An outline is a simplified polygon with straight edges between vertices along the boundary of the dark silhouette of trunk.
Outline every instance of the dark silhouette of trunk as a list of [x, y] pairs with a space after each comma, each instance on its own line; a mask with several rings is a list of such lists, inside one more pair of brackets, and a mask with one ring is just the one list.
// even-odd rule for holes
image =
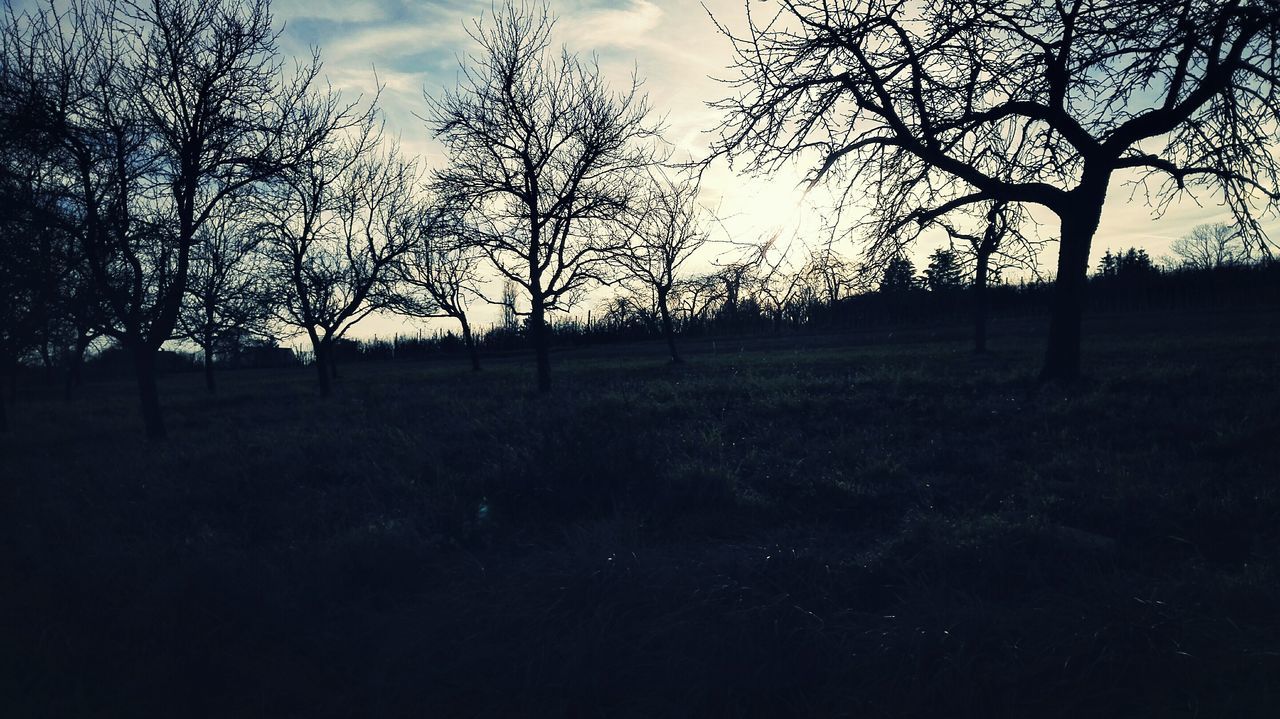
[[[1, 391], [0, 394], [0, 433], [8, 432], [9, 428], [7, 417], [7, 403]], [[0, 373], [9, 370], [13, 374], [7, 361], [0, 357]], [[10, 400], [13, 400], [11, 395]]]
[[204, 370], [207, 392], [211, 394], [216, 392], [213, 362], [213, 342], [221, 333], [215, 330], [215, 306], [213, 293], [206, 290], [204, 313], [204, 326], [202, 330], [205, 339], [204, 354]]
[[133, 348], [133, 358], [141, 408], [147, 438], [153, 440], [160, 440], [167, 437], [158, 398], [156, 363], [157, 350], [145, 345]]
[[19, 367], [18, 362], [15, 360], [9, 364], [8, 371], [8, 388], [9, 398], [11, 403], [16, 403], [18, 396], [18, 375]]
[[551, 388], [551, 380], [549, 354], [549, 340], [545, 317], [544, 299], [537, 290], [532, 293], [530, 327], [536, 356], [537, 372], [537, 387], [539, 392], [549, 392]]
[[321, 396], [326, 397], [330, 396], [332, 383], [330, 365], [331, 358], [327, 341], [313, 338], [314, 363], [317, 371], [318, 385]]
[[84, 356], [90, 342], [87, 333], [79, 332], [77, 336], [75, 347], [67, 358], [66, 379], [64, 391], [64, 397], [69, 400], [72, 396], [74, 391], [83, 385], [83, 374]]
[[469, 355], [472, 371], [480, 371], [481, 369], [478, 352], [473, 334], [465, 315], [460, 315], [458, 319], [460, 322], [465, 346]]
[[990, 250], [984, 247], [979, 249], [976, 259], [976, 267], [973, 288], [974, 352], [978, 354], [986, 353], [987, 347], [988, 294], [988, 283]]
[[1061, 381], [1068, 382], [1079, 378], [1081, 364], [1080, 357], [1081, 328], [1091, 242], [1099, 224], [1106, 190], [1106, 181], [1089, 183], [1084, 182], [1072, 193], [1072, 200], [1061, 212], [1061, 236], [1056, 278], [1051, 303], [1051, 318], [1046, 352], [1040, 378], [1041, 382]]
[[43, 380], [45, 385], [54, 385], [56, 381], [55, 368], [51, 355], [47, 336], [40, 344], [40, 353], [43, 370]]
[[204, 373], [207, 392], [211, 394], [216, 393], [216, 386], [213, 362], [213, 353], [211, 345], [207, 345], [204, 349]]
[[661, 290], [658, 294], [658, 301], [662, 324], [663, 332], [667, 342], [671, 358], [671, 362], [677, 364], [683, 361], [678, 352], [675, 341], [674, 329], [668, 305], [667, 293]]

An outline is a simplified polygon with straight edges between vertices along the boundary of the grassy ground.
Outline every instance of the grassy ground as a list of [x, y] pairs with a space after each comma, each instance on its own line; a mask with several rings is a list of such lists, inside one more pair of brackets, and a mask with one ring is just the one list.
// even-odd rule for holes
[[198, 376], [169, 377], [161, 384], [173, 439], [157, 447], [143, 441], [129, 383], [94, 384], [72, 402], [31, 389], [12, 410], [17, 428], [0, 443], [0, 714], [7, 717], [350, 717], [448, 716], [765, 717], [1275, 717], [1280, 711], [1280, 318], [1274, 313], [1129, 317], [1091, 319], [1086, 350], [1089, 376], [1073, 388], [1037, 388], [1039, 326], [997, 326], [990, 357], [970, 356], [961, 329], [696, 343], [685, 366], [664, 365], [659, 344], [557, 354], [553, 395], [537, 397], [525, 358], [508, 358], [474, 375], [451, 363], [347, 366], [333, 399], [318, 398], [306, 370], [225, 373], [217, 397], [205, 397]]

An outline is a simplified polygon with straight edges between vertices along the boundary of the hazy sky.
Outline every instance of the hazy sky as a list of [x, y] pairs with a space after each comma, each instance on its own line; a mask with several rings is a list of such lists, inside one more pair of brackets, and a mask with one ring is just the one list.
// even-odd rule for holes
[[[491, 9], [491, 0], [436, 0], [413, 2], [275, 0], [276, 19], [285, 23], [285, 51], [302, 55], [311, 44], [321, 48], [327, 74], [334, 85], [348, 92], [373, 92], [375, 74], [384, 87], [382, 101], [392, 131], [406, 148], [423, 155], [431, 166], [445, 161], [420, 120], [413, 115], [424, 110], [423, 92], [437, 96], [457, 83], [459, 61], [476, 46], [465, 30], [472, 20]], [[552, 10], [558, 17], [557, 40], [577, 52], [596, 55], [606, 76], [617, 88], [625, 85], [634, 71], [640, 75], [657, 117], [665, 118], [665, 139], [676, 148], [676, 158], [703, 156], [719, 114], [705, 104], [724, 93], [724, 86], [711, 76], [723, 76], [731, 51], [727, 40], [716, 31], [704, 7], [696, 2], [633, 0], [552, 0]], [[800, 222], [816, 231], [819, 223], [799, 208], [798, 174], [769, 178], [737, 178], [721, 162], [704, 181], [705, 202], [718, 208], [732, 230], [752, 237], [781, 228], [791, 232]], [[712, 0], [706, 5], [721, 18], [742, 16], [741, 0]]]

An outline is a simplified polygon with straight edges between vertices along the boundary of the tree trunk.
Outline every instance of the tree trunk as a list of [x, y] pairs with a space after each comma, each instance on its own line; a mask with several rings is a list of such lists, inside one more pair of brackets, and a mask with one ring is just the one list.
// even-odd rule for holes
[[327, 343], [323, 340], [313, 340], [313, 349], [315, 365], [317, 370], [318, 385], [321, 396], [326, 397], [330, 396], [331, 392], [331, 377], [329, 365], [330, 358]]
[[213, 342], [215, 338], [220, 336], [221, 332], [217, 331], [215, 322], [216, 308], [214, 301], [214, 296], [212, 292], [206, 291], [205, 304], [205, 319], [202, 331], [206, 340], [206, 344], [204, 348], [204, 370], [207, 392], [213, 395], [216, 391], [213, 362]]
[[985, 353], [987, 348], [988, 286], [989, 260], [989, 253], [979, 249], [976, 260], [976, 268], [973, 288], [974, 352], [978, 354]]
[[207, 392], [213, 395], [216, 391], [216, 387], [213, 363], [213, 355], [212, 346], [209, 345], [204, 348], [204, 373]]
[[[2, 392], [0, 392], [0, 433], [7, 433], [9, 429], [7, 415], [6, 402]], [[7, 367], [8, 363], [0, 357], [0, 372], [3, 372]]]
[[147, 437], [151, 440], [160, 440], [166, 438], [166, 430], [164, 425], [158, 398], [156, 363], [157, 350], [145, 345], [133, 348], [133, 357], [136, 377], [139, 391], [140, 405]]
[[1049, 334], [1044, 362], [1040, 376], [1040, 382], [1061, 381], [1068, 382], [1079, 378], [1081, 364], [1080, 359], [1081, 328], [1091, 242], [1099, 224], [1106, 190], [1106, 182], [1101, 182], [1099, 187], [1089, 187], [1083, 184], [1072, 193], [1072, 199], [1060, 213], [1061, 223], [1061, 237], [1056, 279], [1052, 298]]
[[458, 317], [460, 322], [464, 343], [469, 355], [472, 370], [477, 372], [481, 370], [477, 347], [470, 327], [465, 315]]
[[48, 338], [47, 337], [42, 340], [40, 347], [40, 354], [43, 368], [44, 384], [50, 386], [54, 385], [56, 382], [55, 368], [50, 351]]
[[679, 364], [682, 360], [678, 353], [675, 341], [673, 322], [671, 318], [667, 301], [667, 296], [665, 292], [658, 292], [658, 302], [661, 316], [663, 331], [665, 337], [667, 341], [672, 363]]
[[69, 400], [72, 396], [74, 390], [80, 388], [83, 384], [83, 374], [84, 356], [90, 341], [86, 333], [78, 331], [75, 347], [71, 354], [67, 359], [67, 370], [65, 392], [65, 398]]
[[536, 356], [537, 370], [537, 387], [539, 392], [545, 393], [551, 390], [551, 380], [549, 354], [549, 340], [545, 317], [544, 299], [535, 291], [532, 298], [531, 307], [530, 327]]

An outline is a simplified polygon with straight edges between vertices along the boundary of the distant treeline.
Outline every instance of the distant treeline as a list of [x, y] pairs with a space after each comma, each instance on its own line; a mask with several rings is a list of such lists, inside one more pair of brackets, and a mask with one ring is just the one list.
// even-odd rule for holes
[[[971, 316], [968, 284], [929, 290], [923, 281], [901, 289], [884, 289], [850, 296], [829, 302], [804, 297], [774, 313], [752, 296], [733, 303], [721, 303], [698, 315], [680, 315], [673, 320], [681, 337], [701, 337], [805, 331], [852, 331], [935, 323], [962, 323]], [[1208, 269], [1190, 268], [1162, 269], [1141, 259], [1135, 264], [1120, 264], [1118, 268], [1102, 267], [1090, 278], [1087, 307], [1093, 313], [1182, 309], [1230, 309], [1280, 305], [1280, 262], [1229, 265]], [[562, 318], [551, 323], [552, 336], [559, 347], [661, 339], [663, 330], [657, 311], [624, 298], [618, 298], [582, 317]], [[419, 359], [467, 352], [460, 336], [451, 330], [345, 342], [336, 354], [340, 361]], [[996, 284], [988, 288], [990, 311], [995, 316], [1036, 316], [1046, 314], [1053, 286], [1051, 280]], [[519, 351], [531, 348], [525, 326], [521, 324], [475, 330], [477, 346], [485, 353]], [[1140, 250], [1130, 250], [1131, 256], [1146, 258]]]
[[[733, 302], [715, 301], [697, 314], [679, 313], [673, 319], [678, 334], [686, 338], [752, 335], [787, 332], [840, 332], [929, 324], [955, 324], [967, 321], [972, 313], [967, 282], [932, 289], [922, 277], [908, 284], [851, 295], [830, 302], [803, 296], [775, 311], [752, 294]], [[1181, 267], [1167, 270], [1154, 265], [1141, 250], [1131, 250], [1112, 256], [1109, 252], [1090, 279], [1086, 306], [1093, 313], [1188, 309], [1237, 309], [1280, 305], [1280, 261], [1230, 264], [1212, 268]], [[556, 346], [567, 347], [662, 339], [663, 331], [658, 311], [621, 295], [582, 316], [561, 317], [549, 325]], [[338, 364], [400, 360], [425, 360], [442, 356], [463, 356], [468, 352], [462, 337], [453, 330], [437, 330], [410, 335], [335, 342], [333, 357]], [[995, 317], [1028, 317], [1046, 314], [1053, 286], [1049, 280], [994, 284], [988, 288], [989, 312]], [[218, 355], [215, 364], [226, 369], [301, 366], [314, 362], [309, 352], [299, 352], [248, 336]], [[476, 346], [486, 355], [531, 350], [527, 323], [517, 316], [511, 324], [474, 329]], [[127, 376], [132, 369], [127, 353], [115, 346], [103, 349], [87, 361], [84, 373], [91, 377]], [[201, 353], [169, 350], [161, 353], [157, 369], [167, 373], [201, 370], [204, 361]], [[57, 357], [47, 365], [29, 367], [27, 372], [56, 376]]]

